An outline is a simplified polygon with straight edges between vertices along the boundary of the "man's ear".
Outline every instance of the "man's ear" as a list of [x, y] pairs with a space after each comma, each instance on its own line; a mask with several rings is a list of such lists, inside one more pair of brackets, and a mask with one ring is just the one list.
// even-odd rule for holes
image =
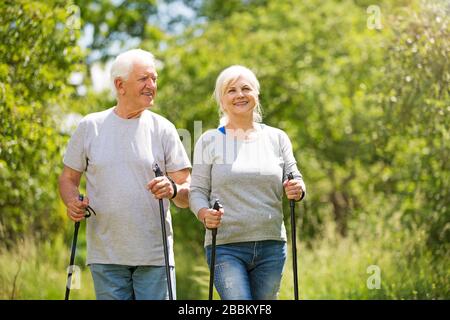
[[123, 79], [119, 78], [117, 78], [114, 80], [114, 84], [118, 95], [123, 95], [125, 92], [124, 86], [123, 85], [124, 83]]

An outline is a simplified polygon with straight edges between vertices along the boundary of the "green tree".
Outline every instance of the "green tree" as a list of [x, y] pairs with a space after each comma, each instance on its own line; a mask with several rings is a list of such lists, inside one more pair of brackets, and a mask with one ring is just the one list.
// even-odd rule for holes
[[380, 104], [382, 112], [372, 126], [373, 134], [372, 141], [381, 164], [377, 187], [381, 191], [387, 193], [386, 197], [394, 197], [398, 208], [404, 213], [403, 220], [405, 227], [426, 226], [429, 233], [428, 244], [443, 249], [450, 244], [450, 125], [450, 70], [449, 66], [450, 42], [449, 16], [450, 4], [438, 1], [421, 2], [417, 11], [411, 8], [404, 9], [391, 17], [390, 21], [393, 31], [393, 38], [385, 42], [384, 66], [385, 74], [374, 95]]
[[56, 180], [61, 161], [61, 151], [66, 141], [60, 133], [61, 123], [60, 112], [67, 109], [67, 103], [73, 88], [68, 82], [72, 71], [80, 70], [82, 54], [76, 44], [79, 32], [72, 23], [66, 1], [52, 1], [46, 2], [21, 0], [2, 2], [0, 6], [0, 169], [0, 238], [2, 243], [10, 244], [25, 233], [32, 233], [40, 237], [47, 237], [49, 233], [61, 226], [63, 220], [57, 215], [58, 203]]

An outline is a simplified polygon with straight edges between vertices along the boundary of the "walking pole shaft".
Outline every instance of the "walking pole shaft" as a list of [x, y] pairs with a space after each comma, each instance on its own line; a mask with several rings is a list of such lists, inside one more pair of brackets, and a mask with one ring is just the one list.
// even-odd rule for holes
[[[291, 242], [292, 248], [293, 271], [294, 283], [294, 299], [297, 300], [299, 299], [298, 294], [298, 282], [297, 261], [296, 236], [296, 230], [295, 209], [295, 201], [291, 199], [290, 201], [289, 199], [290, 209], [290, 216], [292, 236]], [[291, 180], [294, 178], [292, 173], [288, 173], [288, 179]]]
[[167, 236], [165, 222], [165, 217], [164, 213], [163, 200], [161, 199], [160, 198], [159, 202], [161, 222], [163, 242], [165, 265], [167, 281], [169, 297], [170, 300], [173, 300], [173, 295], [172, 291], [170, 267], [169, 262], [168, 246], [167, 241]]
[[296, 238], [296, 231], [295, 210], [295, 204], [294, 200], [290, 200], [291, 216], [292, 240], [292, 255], [293, 263], [294, 285], [294, 294], [295, 300], [298, 300], [298, 278], [297, 263], [297, 259]]
[[217, 228], [214, 229], [212, 229], [212, 246], [211, 255], [210, 270], [210, 274], [209, 293], [209, 300], [213, 300], [213, 289], [214, 279], [215, 263], [216, 243]]
[[69, 268], [68, 276], [66, 285], [65, 300], [69, 300], [71, 284], [75, 255], [77, 239], [80, 222], [75, 222], [74, 236], [73, 237], [71, 252]]
[[[72, 279], [74, 264], [75, 255], [77, 240], [78, 233], [80, 225], [80, 221], [76, 221], [75, 224], [74, 233], [71, 251], [70, 263], [68, 273], [68, 277], [66, 285], [65, 300], [68, 300], [70, 295], [70, 291]], [[96, 212], [88, 205], [85, 209], [85, 218], [89, 218], [91, 215], [93, 212], [96, 216]], [[81, 194], [79, 194], [78, 199], [83, 202], [84, 196]]]
[[[210, 274], [209, 293], [209, 300], [213, 300], [213, 292], [214, 278], [215, 264], [216, 244], [217, 228], [215, 228], [211, 230], [212, 234], [212, 242], [211, 253], [210, 270]], [[223, 207], [218, 199], [216, 199], [214, 204], [213, 207], [214, 210], [220, 210], [220, 208], [224, 208]]]
[[[165, 220], [164, 208], [162, 199], [159, 199], [160, 216], [161, 222], [162, 235], [164, 255], [166, 274], [167, 282], [169, 297], [170, 300], [173, 300], [172, 286], [170, 270], [169, 259], [168, 247]], [[156, 177], [163, 176], [163, 174], [161, 170], [157, 164], [155, 162], [153, 169], [154, 172]]]

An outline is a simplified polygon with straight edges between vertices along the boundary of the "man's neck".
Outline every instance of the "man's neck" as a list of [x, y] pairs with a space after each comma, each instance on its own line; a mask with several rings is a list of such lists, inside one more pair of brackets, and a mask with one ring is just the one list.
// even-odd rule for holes
[[139, 118], [142, 113], [147, 109], [145, 108], [139, 110], [135, 110], [137, 109], [125, 105], [118, 102], [115, 108], [114, 107], [114, 112], [120, 117], [126, 119], [128, 119]]

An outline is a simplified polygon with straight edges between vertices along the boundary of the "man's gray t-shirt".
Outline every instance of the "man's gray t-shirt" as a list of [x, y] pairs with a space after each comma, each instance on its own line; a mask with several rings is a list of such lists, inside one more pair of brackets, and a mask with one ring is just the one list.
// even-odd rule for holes
[[[73, 169], [86, 174], [87, 192], [91, 207], [95, 210], [97, 215], [91, 215], [87, 222], [87, 264], [98, 263], [102, 264], [143, 265], [164, 266], [164, 258], [159, 203], [152, 193], [146, 189], [146, 185], [155, 177], [152, 167], [156, 162], [163, 172], [172, 172], [191, 167], [190, 163], [175, 127], [170, 121], [148, 110], [144, 111], [138, 119], [122, 119], [111, 108], [102, 112], [90, 114], [83, 118], [69, 142], [64, 159], [64, 164]], [[166, 227], [170, 257], [170, 265], [174, 266], [173, 241], [169, 200], [164, 199], [164, 206], [166, 217]]]

